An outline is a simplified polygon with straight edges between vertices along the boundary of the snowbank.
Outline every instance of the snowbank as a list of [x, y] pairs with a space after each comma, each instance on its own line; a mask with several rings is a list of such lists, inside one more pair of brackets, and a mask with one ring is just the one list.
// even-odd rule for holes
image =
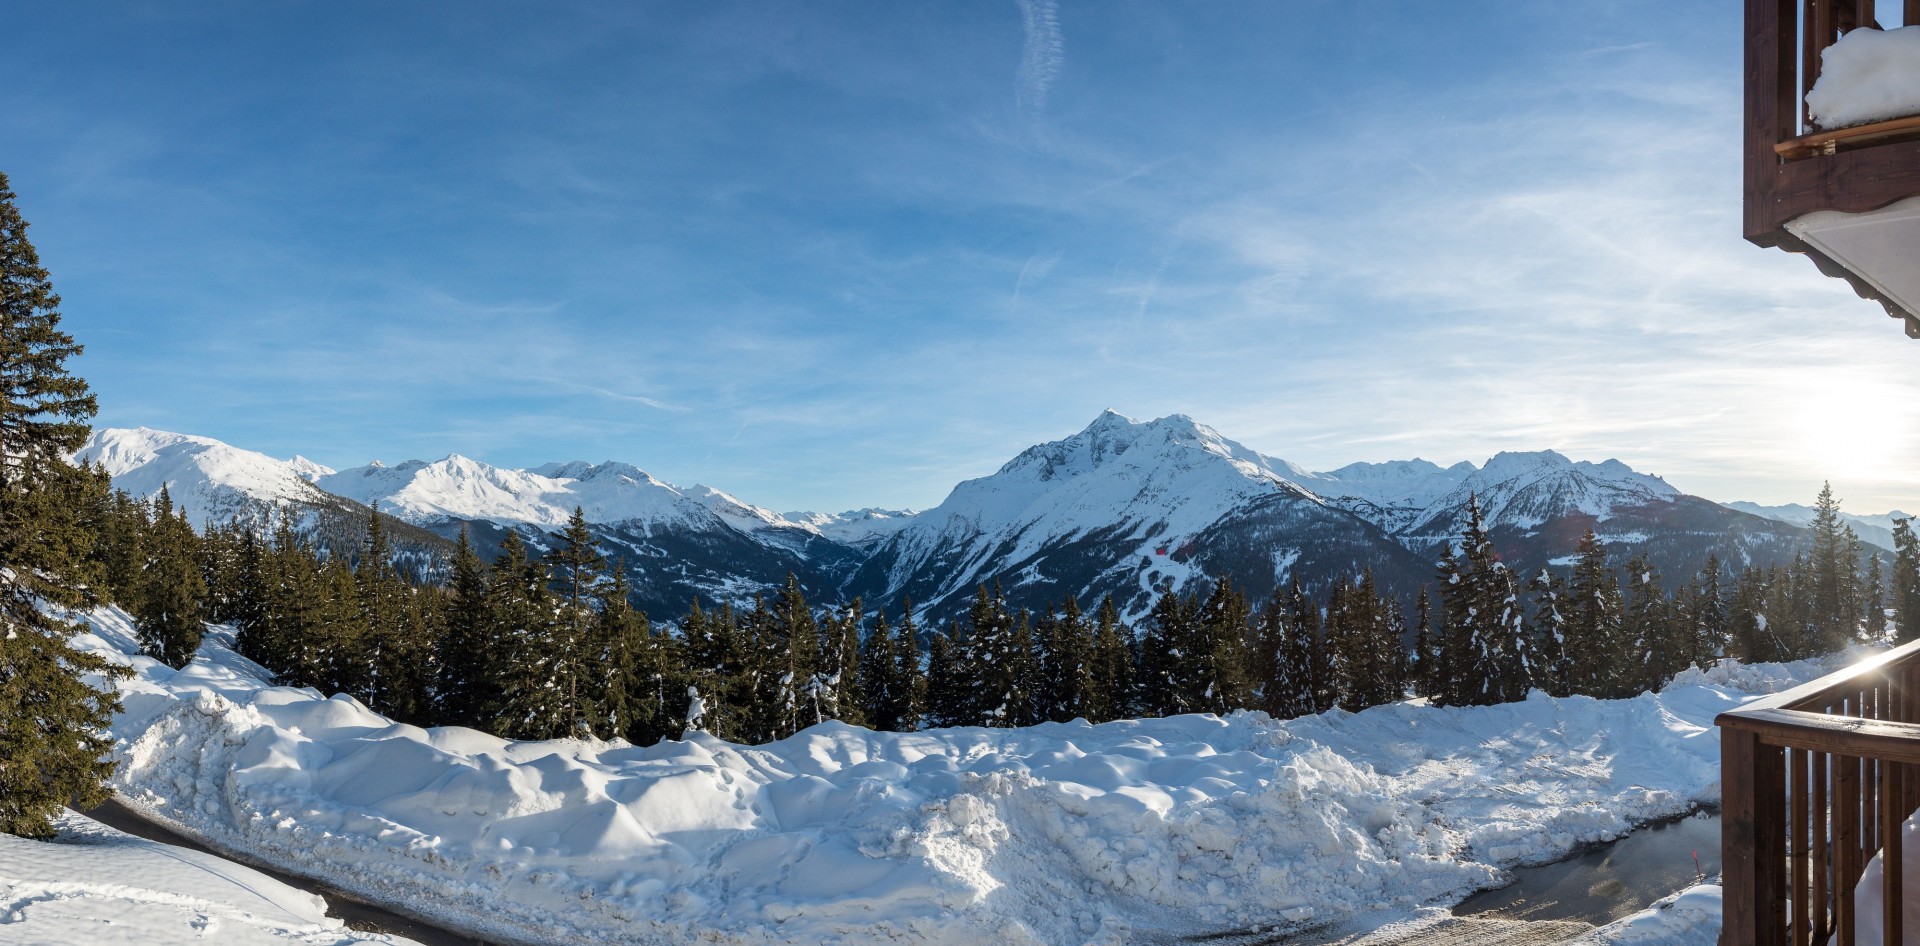
[[[1855, 890], [1856, 946], [1881, 946], [1885, 939], [1884, 895], [1886, 883], [1884, 861], [1885, 852], [1881, 851], [1872, 857]], [[1920, 931], [1920, 812], [1903, 822], [1901, 884], [1905, 894], [1902, 899], [1904, 941], [1911, 942]]]
[[1832, 129], [1920, 114], [1920, 26], [1908, 26], [1893, 30], [1853, 29], [1822, 53], [1821, 75], [1805, 98], [1813, 119], [1821, 128]]
[[1602, 928], [1579, 942], [1622, 946], [1716, 946], [1722, 926], [1722, 886], [1711, 883], [1696, 885], [1665, 899], [1646, 910]]
[[[1501, 867], [1546, 859], [1718, 797], [1716, 714], [1748, 697], [1825, 672], [1820, 664], [1690, 671], [1665, 693], [1618, 701], [1535, 698], [1499, 707], [1442, 710], [1402, 705], [1277, 723], [1262, 714], [883, 735], [830, 723], [764, 747], [735, 746], [701, 735], [648, 747], [571, 741], [513, 743], [461, 728], [427, 730], [389, 723], [348, 698], [262, 685], [259, 670], [231, 653], [215, 632], [194, 664], [178, 672], [136, 655], [120, 719], [118, 790], [191, 834], [368, 896], [502, 936], [545, 942], [1115, 943], [1157, 934], [1336, 919], [1362, 911], [1446, 899], [1496, 880]], [[136, 649], [124, 614], [103, 610], [79, 644], [128, 656]]]
[[0, 833], [0, 941], [48, 946], [171, 946], [175, 944], [350, 946], [375, 943], [406, 944], [412, 941], [351, 931], [339, 920], [326, 917], [322, 900], [256, 871], [212, 856], [130, 836], [71, 812], [59, 822], [60, 835], [53, 841], [31, 841]]

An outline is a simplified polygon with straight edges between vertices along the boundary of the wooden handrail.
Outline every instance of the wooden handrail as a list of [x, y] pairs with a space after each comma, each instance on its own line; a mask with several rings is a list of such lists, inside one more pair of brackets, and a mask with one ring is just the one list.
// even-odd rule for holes
[[1915, 641], [1863, 660], [1835, 673], [1781, 692], [1757, 699], [1722, 713], [1716, 719], [1716, 725], [1726, 726], [1729, 719], [1752, 715], [1760, 711], [1776, 709], [1802, 709], [1874, 679], [1888, 667], [1912, 659], [1920, 659], [1920, 641]]
[[1836, 716], [1795, 710], [1771, 709], [1743, 715], [1723, 724], [1723, 728], [1736, 728], [1756, 732], [1762, 744], [1903, 763], [1920, 764], [1920, 724]]
[[1837, 673], [1719, 714], [1722, 762], [1724, 917], [1721, 946], [1854, 946], [1856, 887], [1871, 859], [1882, 858], [1882, 923], [1890, 942], [1903, 942], [1901, 907], [1907, 890], [1900, 869], [1902, 823], [1920, 807], [1920, 659], [1920, 641], [1865, 659]]
[[1845, 147], [1854, 147], [1920, 133], [1920, 114], [1880, 122], [1806, 134], [1775, 145], [1773, 150], [1783, 159], [1793, 161], [1820, 155], [1830, 155]]

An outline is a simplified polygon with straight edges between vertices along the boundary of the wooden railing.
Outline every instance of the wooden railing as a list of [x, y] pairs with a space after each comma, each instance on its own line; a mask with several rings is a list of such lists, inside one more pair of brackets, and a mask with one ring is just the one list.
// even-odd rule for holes
[[1881, 853], [1884, 944], [1904, 943], [1901, 908], [1905, 900], [1900, 827], [1920, 806], [1920, 642], [1914, 642], [1822, 679], [1719, 715], [1722, 742], [1724, 918], [1721, 946], [1855, 946], [1855, 889], [1869, 860]]
[[1805, 96], [1820, 76], [1821, 53], [1851, 29], [1920, 25], [1920, 0], [1746, 0], [1746, 46], [1745, 237], [1760, 245], [1802, 249], [1781, 226], [1787, 221], [1819, 209], [1863, 213], [1920, 193], [1920, 122], [1901, 120], [1848, 129], [1820, 129], [1813, 124], [1805, 106]]

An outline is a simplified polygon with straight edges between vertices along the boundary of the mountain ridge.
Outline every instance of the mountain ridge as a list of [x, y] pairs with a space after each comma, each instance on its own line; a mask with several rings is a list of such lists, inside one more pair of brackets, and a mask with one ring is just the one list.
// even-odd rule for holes
[[579, 506], [609, 555], [625, 558], [636, 582], [651, 581], [648, 604], [678, 613], [693, 597], [740, 601], [775, 589], [792, 573], [810, 594], [895, 609], [911, 598], [937, 617], [951, 617], [979, 583], [1001, 583], [1017, 606], [1042, 607], [1071, 594], [1086, 607], [1111, 594], [1131, 616], [1142, 614], [1158, 592], [1226, 576], [1257, 596], [1288, 580], [1320, 586], [1372, 567], [1385, 587], [1408, 593], [1431, 578], [1431, 563], [1458, 531], [1469, 496], [1478, 496], [1492, 530], [1515, 567], [1531, 569], [1556, 562], [1588, 527], [1610, 534], [1619, 557], [1646, 549], [1676, 578], [1712, 552], [1735, 564], [1777, 560], [1798, 542], [1798, 523], [1693, 497], [1618, 460], [1573, 460], [1552, 450], [1498, 453], [1479, 466], [1465, 460], [1445, 467], [1422, 459], [1352, 464], [1319, 473], [1248, 447], [1181, 413], [1142, 422], [1108, 409], [1077, 433], [1022, 450], [990, 474], [957, 483], [940, 504], [923, 511], [866, 508], [837, 513], [777, 512], [705, 484], [678, 488], [625, 461], [567, 461], [514, 471], [460, 455], [334, 470], [300, 458], [282, 461], [206, 438], [140, 428], [98, 430], [77, 456], [101, 461], [121, 487], [146, 496], [166, 484], [205, 517], [235, 509], [334, 502], [370, 507], [449, 540], [466, 530], [485, 555], [513, 530], [541, 549]]

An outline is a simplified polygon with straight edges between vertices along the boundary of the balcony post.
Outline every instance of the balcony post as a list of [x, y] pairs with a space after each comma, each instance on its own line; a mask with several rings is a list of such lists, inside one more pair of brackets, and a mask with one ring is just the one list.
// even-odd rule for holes
[[1758, 733], [1744, 728], [1721, 727], [1724, 902], [1721, 946], [1782, 946], [1786, 941], [1785, 890], [1785, 767], [1781, 748], [1762, 745]]

